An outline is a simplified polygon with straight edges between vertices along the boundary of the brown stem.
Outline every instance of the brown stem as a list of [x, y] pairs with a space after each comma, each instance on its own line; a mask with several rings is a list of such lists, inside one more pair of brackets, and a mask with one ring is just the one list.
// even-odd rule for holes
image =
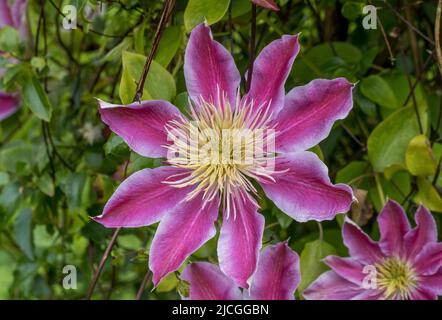
[[94, 274], [92, 281], [88, 289], [86, 297], [87, 300], [90, 300], [102, 271], [105, 263], [112, 249], [116, 242], [119, 233], [121, 229], [122, 228], [116, 228], [114, 232], [110, 241], [101, 259], [97, 269]]
[[435, 45], [435, 42], [423, 33], [413, 25], [398, 12], [387, 0], [383, 0], [383, 1], [392, 12], [401, 20], [411, 29], [417, 34], [420, 36], [432, 45]]
[[149, 283], [151, 276], [152, 275], [149, 269], [146, 272], [141, 284], [137, 292], [136, 299], [137, 300], [141, 300], [143, 292], [144, 292], [146, 288], [148, 283]]
[[248, 72], [247, 77], [246, 89], [246, 93], [250, 90], [253, 73], [254, 63], [256, 51], [256, 23], [257, 9], [256, 5], [252, 2], [252, 8], [251, 27], [250, 48], [250, 56]]
[[441, 37], [441, 33], [440, 35], [441, 29], [442, 9], [442, 0], [439, 0], [437, 9], [435, 25], [435, 30], [436, 54], [439, 70], [442, 77], [442, 56]]
[[152, 46], [152, 48], [146, 61], [140, 79], [137, 84], [136, 95], [135, 93], [134, 101], [140, 101], [142, 96], [145, 82], [151, 65], [159, 44], [161, 36], [170, 17], [173, 10], [175, 4], [175, 0], [167, 0], [164, 5], [160, 20], [157, 28]]

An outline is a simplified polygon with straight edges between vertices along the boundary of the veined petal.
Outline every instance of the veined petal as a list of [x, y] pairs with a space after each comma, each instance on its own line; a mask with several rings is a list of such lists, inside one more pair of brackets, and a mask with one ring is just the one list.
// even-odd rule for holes
[[149, 261], [149, 267], [153, 274], [153, 282], [155, 286], [159, 283], [161, 279], [170, 273], [177, 270], [187, 257], [188, 257], [216, 234], [216, 230], [214, 224], [218, 216], [219, 202], [218, 197], [205, 204], [204, 203], [201, 195], [190, 201], [184, 202], [176, 210], [169, 212], [162, 218], [151, 245]]
[[418, 253], [415, 259], [414, 264], [417, 273], [425, 275], [431, 275], [438, 271], [442, 266], [442, 243], [430, 243], [425, 246], [420, 253]]
[[250, 90], [243, 100], [249, 102], [253, 100], [254, 107], [257, 113], [260, 109], [267, 108], [268, 103], [271, 103], [269, 111], [275, 116], [283, 108], [285, 92], [284, 86], [296, 57], [299, 52], [300, 48], [297, 35], [292, 36], [284, 35], [281, 39], [275, 40], [263, 49], [255, 61], [253, 70]]
[[380, 213], [377, 219], [381, 235], [379, 243], [380, 246], [385, 255], [390, 256], [403, 254], [403, 246], [405, 234], [410, 230], [410, 225], [406, 215], [402, 207], [396, 201], [389, 200]]
[[192, 263], [186, 266], [180, 276], [182, 280], [187, 281], [190, 285], [189, 299], [194, 300], [241, 300], [241, 293], [239, 289], [232, 280], [222, 273], [218, 266], [205, 262], [198, 262], [196, 263]]
[[250, 298], [254, 300], [293, 300], [295, 291], [300, 281], [300, 273], [299, 256], [288, 246], [287, 241], [276, 245], [269, 246], [263, 250], [259, 258], [258, 266], [256, 272], [252, 277], [250, 289]]
[[342, 230], [344, 243], [349, 250], [350, 256], [355, 259], [367, 264], [374, 264], [380, 261], [384, 256], [377, 242], [375, 242], [364, 232], [356, 225], [347, 218]]
[[353, 283], [341, 277], [333, 271], [328, 271], [324, 273], [317, 279], [303, 292], [303, 296], [308, 300], [350, 300], [356, 297], [366, 291]]
[[94, 218], [94, 220], [109, 228], [124, 227], [138, 227], [150, 225], [159, 221], [165, 214], [174, 210], [186, 196], [190, 189], [186, 188], [178, 189], [164, 183], [166, 179], [173, 175], [178, 174], [184, 170], [171, 167], [161, 167], [159, 168], [141, 170], [133, 174], [120, 185], [104, 207], [103, 214]]
[[228, 276], [233, 279], [238, 286], [245, 288], [249, 286], [248, 280], [252, 276], [256, 269], [258, 259], [259, 251], [262, 245], [262, 239], [264, 227], [264, 217], [257, 212], [257, 205], [247, 196], [237, 192], [234, 197], [235, 215], [230, 215], [228, 218], [225, 212], [223, 216], [223, 221], [218, 242], [218, 257], [221, 270]]
[[324, 259], [324, 261], [327, 265], [340, 276], [349, 281], [362, 288], [363, 283], [364, 279], [367, 275], [367, 274], [363, 272], [364, 266], [359, 262], [352, 258], [344, 258], [336, 256], [329, 256]]
[[417, 288], [416, 288], [414, 292], [411, 293], [411, 300], [437, 300], [437, 294], [434, 293], [433, 290], [429, 290], [424, 288], [419, 287]]
[[327, 80], [321, 79], [315, 80], [304, 86], [297, 87], [290, 91], [285, 98], [284, 107], [278, 115], [276, 121], [279, 133], [276, 140], [276, 151], [289, 152], [304, 151], [316, 145], [328, 136], [332, 128], [335, 121], [346, 118], [350, 111], [353, 105], [352, 93], [353, 85], [348, 82], [345, 78], [340, 78], [333, 80]]
[[0, 3], [0, 28], [2, 28], [8, 25], [10, 26], [14, 26], [11, 14], [11, 11], [7, 0], [1, 0]]
[[19, 99], [14, 95], [6, 93], [0, 92], [0, 121], [8, 117], [17, 111], [17, 110], [19, 106]]
[[275, 0], [252, 0], [252, 2], [259, 6], [276, 11], [279, 11], [279, 7], [277, 5], [274, 1]]
[[349, 210], [353, 199], [353, 193], [349, 186], [342, 184], [333, 185], [330, 181], [327, 168], [316, 155], [310, 152], [301, 152], [294, 154], [285, 154], [277, 158], [275, 172], [273, 176], [275, 183], [270, 182], [261, 184], [267, 196], [283, 211], [294, 219], [300, 222], [304, 222], [310, 220], [315, 220], [320, 221], [333, 219], [337, 213], [344, 213]]
[[169, 121], [179, 119], [181, 113], [177, 108], [167, 101], [144, 101], [140, 103], [137, 102], [129, 105], [118, 105], [110, 104], [98, 99], [102, 121], [108, 125], [110, 129], [125, 140], [129, 147], [139, 154], [146, 157], [166, 157], [167, 153], [167, 149], [163, 147], [168, 142], [167, 132], [165, 126]]
[[426, 276], [420, 276], [419, 286], [428, 291], [432, 292], [437, 295], [442, 295], [442, 268], [434, 274]]
[[22, 39], [26, 37], [28, 32], [27, 28], [26, 17], [26, 10], [28, 2], [28, 0], [15, 0], [11, 7], [11, 20], [12, 18], [13, 25], [19, 32]]
[[405, 249], [407, 256], [411, 259], [415, 258], [423, 249], [427, 244], [437, 242], [437, 227], [434, 219], [430, 212], [424, 207], [420, 206], [417, 210], [415, 215], [415, 219], [417, 226], [413, 229], [408, 232], [405, 236]]
[[218, 94], [226, 94], [231, 106], [235, 106], [237, 92], [241, 79], [239, 72], [231, 55], [222, 45], [213, 39], [210, 28], [206, 24], [201, 24], [194, 28], [190, 36], [185, 55], [184, 66], [184, 71], [186, 83], [189, 95], [194, 101], [198, 101], [201, 97], [205, 102], [216, 103], [218, 99]]

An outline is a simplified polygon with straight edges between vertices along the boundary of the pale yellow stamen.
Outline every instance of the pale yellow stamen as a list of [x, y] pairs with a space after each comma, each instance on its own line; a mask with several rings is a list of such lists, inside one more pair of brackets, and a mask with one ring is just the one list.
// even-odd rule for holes
[[[256, 193], [257, 191], [250, 178], [260, 180], [273, 181], [274, 168], [268, 165], [275, 157], [274, 150], [270, 150], [265, 143], [270, 139], [275, 139], [269, 111], [269, 105], [260, 107], [258, 112], [254, 112], [253, 101], [241, 103], [238, 96], [235, 107], [231, 106], [228, 100], [224, 95], [218, 94], [217, 105], [207, 102], [202, 99], [198, 102], [189, 102], [191, 107], [190, 120], [183, 118], [178, 121], [171, 121], [166, 127], [169, 137], [174, 137], [172, 144], [165, 146], [173, 157], [168, 157], [169, 164], [176, 167], [187, 169], [191, 173], [180, 179], [164, 181], [177, 188], [182, 188], [195, 185], [195, 189], [186, 196], [187, 201], [192, 199], [201, 194], [205, 202], [212, 201], [218, 194], [222, 199], [228, 216], [231, 209], [235, 217], [235, 208], [230, 208], [235, 205], [234, 197], [249, 197], [247, 193]], [[208, 148], [207, 152], [201, 152]]]
[[418, 279], [414, 270], [410, 263], [398, 257], [391, 257], [376, 265], [377, 275], [377, 284], [379, 289], [383, 291], [384, 297], [387, 299], [397, 299], [406, 300], [411, 299], [411, 294], [417, 285]]

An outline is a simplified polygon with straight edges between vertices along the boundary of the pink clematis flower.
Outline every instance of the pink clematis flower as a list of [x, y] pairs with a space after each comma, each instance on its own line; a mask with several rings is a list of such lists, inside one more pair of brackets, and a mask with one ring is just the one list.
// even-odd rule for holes
[[279, 11], [279, 7], [277, 5], [274, 0], [250, 0], [254, 3], [259, 6], [276, 11]]
[[251, 280], [250, 289], [242, 292], [231, 279], [224, 274], [216, 265], [205, 262], [192, 263], [186, 266], [180, 277], [183, 280], [188, 282], [190, 286], [189, 291], [189, 299], [196, 300], [237, 300], [241, 299], [264, 300], [293, 300], [295, 291], [300, 281], [300, 276], [299, 256], [287, 245], [287, 241], [275, 245], [267, 246], [260, 255], [257, 269]]
[[[264, 217], [258, 213], [258, 205], [254, 197], [257, 193], [255, 181], [260, 184], [269, 198], [288, 215], [299, 221], [333, 219], [337, 213], [349, 211], [353, 196], [351, 188], [346, 185], [333, 185], [328, 177], [327, 168], [314, 153], [305, 151], [327, 137], [335, 120], [346, 117], [352, 106], [352, 85], [342, 78], [334, 80], [316, 80], [304, 86], [296, 88], [285, 95], [284, 85], [299, 49], [298, 36], [284, 36], [264, 48], [255, 62], [250, 91], [241, 99], [239, 95], [240, 75], [231, 55], [221, 44], [213, 40], [209, 27], [202, 23], [192, 31], [185, 55], [184, 72], [191, 105], [189, 117], [184, 116], [175, 106], [165, 101], [147, 101], [125, 105], [113, 105], [99, 100], [101, 119], [136, 152], [145, 157], [168, 157], [167, 166], [136, 172], [121, 184], [104, 208], [103, 214], [94, 219], [107, 227], [135, 227], [146, 226], [161, 221], [151, 245], [149, 266], [153, 273], [153, 281], [156, 285], [164, 276], [178, 269], [185, 259], [216, 234], [215, 224], [221, 206], [223, 219], [218, 242], [218, 256], [221, 270], [243, 288], [249, 287], [247, 281], [255, 271], [263, 235]], [[239, 136], [224, 134], [227, 130], [260, 132], [274, 144], [264, 151], [259, 139], [246, 135], [244, 145], [258, 151], [250, 155], [241, 148], [240, 153], [229, 150]], [[219, 152], [214, 152], [194, 161], [193, 151], [203, 149], [199, 144], [208, 141], [223, 141], [222, 154], [229, 157], [228, 162], [218, 161]], [[185, 140], [194, 134], [198, 134], [197, 145], [189, 146]], [[242, 161], [231, 161], [232, 153]]]
[[[10, 26], [18, 30], [22, 39], [26, 37], [27, 33], [26, 14], [27, 0], [15, 0], [17, 1], [0, 0], [0, 30], [6, 26]], [[17, 94], [12, 94], [0, 91], [0, 120], [4, 119], [16, 112], [19, 106], [20, 100]], [[3, 76], [4, 70], [0, 69], [0, 80]]]
[[342, 300], [355, 299], [359, 300], [404, 299], [422, 300], [437, 299], [437, 295], [442, 295], [442, 243], [437, 242], [437, 227], [434, 219], [429, 211], [420, 205], [415, 215], [416, 227], [411, 228], [406, 215], [401, 206], [393, 201], [389, 201], [378, 216], [378, 223], [380, 231], [380, 241], [376, 242], [372, 240], [358, 227], [349, 220], [343, 225], [343, 233], [344, 243], [348, 247], [351, 257], [347, 258], [332, 256], [327, 257], [324, 261], [332, 270], [321, 275], [304, 293], [304, 298], [316, 300]]

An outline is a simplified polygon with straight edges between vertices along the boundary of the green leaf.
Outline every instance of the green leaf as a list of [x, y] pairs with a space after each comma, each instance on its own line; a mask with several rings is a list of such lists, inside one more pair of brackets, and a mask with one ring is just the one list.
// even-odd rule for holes
[[119, 93], [121, 102], [124, 104], [130, 104], [133, 100], [135, 96], [136, 90], [136, 88], [135, 79], [132, 78], [127, 68], [123, 68], [121, 80], [119, 88]]
[[11, 255], [4, 251], [0, 251], [0, 299], [6, 299], [10, 298], [8, 293], [9, 289], [13, 283], [14, 279], [14, 270], [16, 265], [15, 261]]
[[366, 173], [369, 166], [368, 162], [362, 161], [354, 161], [349, 164], [338, 172], [336, 176], [335, 182], [338, 183], [347, 183], [347, 184], [360, 182], [360, 178]]
[[410, 141], [406, 153], [406, 164], [408, 169], [410, 173], [416, 176], [429, 176], [434, 175], [437, 166], [435, 157], [433, 155], [430, 143], [425, 135], [418, 135]]
[[6, 25], [0, 29], [0, 51], [7, 52], [17, 52], [18, 50], [19, 44], [20, 42], [19, 35], [18, 31], [14, 28]]
[[301, 254], [300, 261], [301, 277], [301, 281], [298, 287], [299, 292], [301, 293], [316, 279], [324, 272], [329, 268], [321, 261], [321, 260], [327, 256], [336, 254], [336, 251], [334, 247], [324, 241], [316, 240], [317, 241], [310, 242], [305, 245], [304, 249]]
[[[174, 78], [165, 68], [155, 61], [152, 61], [145, 83], [142, 99], [145, 100], [163, 100], [172, 101], [176, 94], [176, 87]], [[122, 56], [123, 66], [123, 73], [120, 88], [120, 97], [123, 103], [126, 104], [130, 103], [135, 96], [136, 88], [136, 84], [140, 79], [145, 62], [147, 58], [145, 56], [125, 51]]]
[[51, 197], [53, 197], [55, 192], [55, 190], [53, 182], [49, 174], [45, 174], [38, 179], [37, 184], [38, 188], [45, 194]]
[[209, 25], [211, 25], [221, 20], [227, 11], [231, 0], [189, 0], [189, 1], [184, 13], [184, 23], [187, 31], [189, 32], [196, 26], [206, 20]]
[[49, 122], [51, 118], [52, 107], [46, 94], [39, 82], [36, 76], [32, 72], [27, 78], [23, 87], [22, 93], [22, 97], [25, 105], [40, 119]]
[[33, 249], [32, 242], [32, 213], [31, 209], [27, 208], [23, 208], [20, 212], [15, 221], [14, 226], [14, 237], [17, 244], [23, 252], [30, 260], [34, 259]]
[[122, 138], [117, 135], [113, 133], [112, 133], [108, 140], [104, 145], [105, 154], [108, 155], [112, 154], [117, 155], [123, 154], [128, 151], [128, 150], [127, 146]]
[[431, 211], [442, 212], [442, 201], [441, 197], [439, 193], [427, 179], [423, 177], [418, 177], [417, 182], [418, 188], [418, 192], [414, 199], [415, 202], [423, 205]]
[[128, 234], [130, 235], [122, 235], [118, 237], [118, 245], [122, 247], [129, 250], [138, 250], [142, 248], [143, 248], [143, 246], [142, 242], [137, 236], [133, 234]]
[[[420, 134], [418, 125], [414, 109], [410, 107], [398, 109], [377, 126], [370, 135], [368, 141], [368, 157], [373, 166], [374, 170], [378, 172], [382, 172], [388, 167], [394, 164], [399, 164], [405, 166], [405, 155], [408, 145], [412, 138]], [[426, 124], [427, 120], [427, 113], [422, 110], [420, 112], [421, 118], [423, 123]]]
[[357, 2], [352, 1], [348, 1], [344, 3], [344, 4], [341, 11], [343, 16], [350, 20], [354, 20], [358, 18], [362, 13], [362, 9], [364, 5], [364, 4]]
[[4, 185], [8, 184], [9, 180], [9, 174], [6, 172], [0, 172], [0, 186], [4, 186]]
[[334, 74], [338, 69], [342, 71], [343, 68], [351, 70], [360, 63], [363, 57], [362, 52], [356, 47], [348, 43], [342, 42], [333, 42], [331, 43], [323, 44], [313, 47], [305, 54], [300, 54], [296, 60], [292, 69], [292, 74], [298, 82], [305, 83], [319, 77], [335, 77]]
[[363, 79], [360, 86], [362, 94], [372, 101], [380, 105], [387, 108], [394, 108], [398, 107], [398, 103], [395, 94], [389, 84], [384, 79], [377, 75], [373, 75]]
[[158, 47], [155, 59], [161, 65], [166, 68], [172, 60], [179, 48], [182, 40], [183, 39], [183, 35], [181, 27], [177, 26], [170, 26], [164, 30], [161, 40]]
[[179, 281], [175, 273], [171, 273], [162, 280], [161, 281], [157, 287], [156, 290], [158, 292], [169, 292], [174, 289], [176, 288], [179, 283]]

